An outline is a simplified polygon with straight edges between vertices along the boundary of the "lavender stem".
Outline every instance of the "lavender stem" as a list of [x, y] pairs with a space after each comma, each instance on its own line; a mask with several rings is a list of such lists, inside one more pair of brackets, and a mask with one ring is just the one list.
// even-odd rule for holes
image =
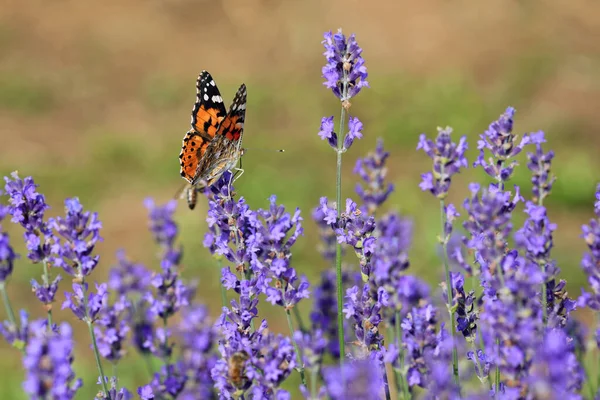
[[[48, 265], [47, 258], [43, 258], [43, 281], [45, 286], [48, 287], [49, 283], [49, 278]], [[52, 329], [52, 310], [48, 304], [47, 312], [48, 326], [48, 330], [51, 331]]]
[[297, 342], [294, 336], [294, 330], [290, 311], [286, 308], [286, 316], [288, 324], [290, 331], [291, 338], [294, 348], [298, 365], [298, 370], [300, 374], [301, 378], [302, 385], [306, 386], [306, 382], [305, 375], [304, 366], [302, 362], [302, 359]]
[[[342, 252], [341, 243], [336, 242], [336, 278], [337, 308], [338, 336], [340, 355], [340, 365], [344, 365], [345, 351], [344, 318], [343, 315], [343, 295], [342, 272]], [[341, 219], [341, 207], [342, 203], [341, 194], [342, 157], [343, 152], [344, 134], [346, 115], [346, 109], [342, 103], [340, 119], [339, 134], [337, 145], [336, 194], [337, 219]], [[347, 95], [347, 72], [344, 68], [344, 73], [342, 94], [341, 98], [345, 99]]]
[[9, 299], [6, 289], [5, 282], [0, 282], [0, 291], [2, 294], [3, 301], [6, 311], [8, 317], [11, 324], [15, 326], [16, 329], [18, 326], [16, 320], [16, 318]]
[[301, 332], [307, 332], [297, 306], [296, 306], [293, 308], [294, 312], [294, 316]]
[[404, 350], [402, 346], [402, 335], [400, 317], [400, 312], [396, 310], [395, 319], [395, 329], [396, 337], [398, 342], [399, 354], [400, 379], [400, 383], [403, 394], [403, 399], [410, 399], [409, 390], [409, 386], [403, 371], [404, 367]]
[[457, 386], [460, 388], [460, 384], [458, 366], [458, 356], [456, 344], [456, 333], [454, 313], [454, 309], [452, 306], [452, 289], [451, 282], [448, 259], [447, 258], [447, 239], [445, 235], [446, 218], [445, 203], [444, 199], [440, 199], [440, 203], [441, 221], [442, 249], [447, 291], [447, 305], [450, 316], [450, 322], [453, 345], [452, 352], [452, 367], [454, 380]]
[[88, 317], [87, 323], [90, 334], [92, 340], [92, 344], [96, 363], [100, 374], [100, 378], [102, 383], [103, 390], [105, 397], [109, 400], [111, 400], [110, 393], [107, 386], [105, 376], [102, 365], [97, 344], [97, 342], [92, 322]]

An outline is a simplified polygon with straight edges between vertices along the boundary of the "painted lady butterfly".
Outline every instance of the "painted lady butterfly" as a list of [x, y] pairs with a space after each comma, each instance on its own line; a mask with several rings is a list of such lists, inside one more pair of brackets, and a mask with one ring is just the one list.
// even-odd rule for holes
[[233, 102], [228, 112], [225, 108], [221, 95], [212, 77], [206, 70], [199, 75], [197, 82], [197, 99], [192, 111], [191, 122], [192, 127], [185, 135], [180, 156], [180, 174], [188, 183], [183, 190], [191, 210], [195, 207], [198, 191], [215, 183], [226, 170], [235, 171], [236, 179], [243, 173], [243, 169], [237, 167], [238, 162], [243, 153], [242, 142], [247, 93], [246, 86], [242, 83], [235, 96]]

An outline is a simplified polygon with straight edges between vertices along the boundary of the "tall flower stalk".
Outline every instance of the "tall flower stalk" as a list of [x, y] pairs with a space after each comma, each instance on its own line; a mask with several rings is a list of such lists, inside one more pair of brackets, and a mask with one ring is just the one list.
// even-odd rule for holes
[[461, 167], [465, 169], [468, 165], [464, 154], [468, 147], [464, 135], [457, 144], [451, 140], [452, 129], [448, 127], [443, 129], [439, 128], [435, 142], [429, 139], [423, 133], [420, 137], [417, 149], [422, 149], [433, 161], [433, 170], [422, 175], [422, 181], [419, 187], [424, 191], [428, 191], [440, 200], [440, 220], [441, 224], [439, 240], [442, 247], [442, 251], [447, 297], [447, 306], [450, 318], [452, 341], [452, 369], [455, 384], [459, 385], [458, 358], [456, 336], [455, 308], [453, 306], [453, 290], [450, 273], [447, 252], [448, 243], [452, 229], [452, 221], [457, 216], [455, 208], [452, 204], [446, 205], [445, 201], [450, 187], [452, 176], [460, 172]]
[[47, 313], [48, 324], [47, 329], [51, 329], [53, 324], [52, 317], [52, 306], [61, 278], [59, 274], [51, 283], [50, 278], [50, 260], [51, 246], [54, 241], [53, 233], [49, 226], [44, 220], [44, 214], [49, 207], [46, 203], [44, 195], [37, 192], [37, 186], [32, 177], [20, 178], [17, 172], [12, 172], [11, 178], [5, 177], [5, 189], [9, 199], [8, 213], [12, 216], [12, 222], [20, 224], [25, 229], [24, 238], [28, 252], [28, 259], [34, 263], [41, 263], [43, 267], [42, 278], [42, 284], [38, 283], [35, 279], [31, 281], [33, 290], [37, 298], [42, 302]]
[[56, 238], [52, 248], [52, 263], [62, 268], [66, 272], [73, 277], [73, 292], [65, 292], [66, 299], [61, 308], [70, 308], [76, 317], [87, 324], [105, 398], [110, 400], [110, 393], [100, 357], [96, 335], [94, 329], [94, 322], [99, 318], [99, 314], [106, 306], [108, 299], [107, 284], [96, 284], [96, 292], [90, 292], [86, 279], [96, 267], [99, 261], [99, 255], [92, 255], [97, 242], [103, 240], [100, 236], [101, 223], [96, 212], [83, 211], [83, 207], [77, 197], [65, 200], [66, 216], [50, 219], [49, 225], [56, 233]]
[[[337, 219], [341, 217], [342, 154], [349, 149], [355, 139], [362, 137], [362, 123], [356, 118], [350, 117], [348, 124], [349, 131], [345, 133], [348, 111], [351, 105], [350, 99], [357, 95], [363, 87], [369, 87], [366, 79], [368, 75], [364, 60], [361, 55], [362, 50], [357, 44], [354, 33], [347, 38], [340, 29], [337, 33], [326, 32], [322, 43], [325, 48], [324, 55], [328, 63], [322, 68], [322, 75], [325, 80], [324, 85], [331, 90], [336, 97], [341, 101], [341, 107], [339, 129], [340, 137], [334, 132], [333, 117], [323, 118], [319, 134], [322, 139], [328, 139], [329, 144], [336, 152], [336, 197]], [[337, 243], [335, 263], [336, 271], [336, 286], [338, 309], [338, 337], [341, 356], [340, 361], [343, 365], [345, 354], [343, 309], [342, 260], [342, 250], [341, 243]]]

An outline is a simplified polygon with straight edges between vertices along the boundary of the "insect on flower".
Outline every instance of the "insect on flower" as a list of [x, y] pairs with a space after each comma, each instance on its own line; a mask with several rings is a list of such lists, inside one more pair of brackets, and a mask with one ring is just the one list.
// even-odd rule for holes
[[230, 171], [234, 172], [231, 183], [241, 176], [245, 170], [236, 166], [244, 152], [242, 146], [243, 131], [245, 116], [247, 91], [245, 84], [241, 85], [235, 96], [229, 111], [226, 110], [220, 93], [212, 77], [206, 70], [199, 75], [197, 82], [197, 97], [192, 111], [191, 122], [191, 128], [185, 135], [179, 157], [180, 161], [180, 174], [188, 183], [178, 191], [178, 197], [186, 197], [190, 209], [194, 209], [197, 199], [197, 193], [200, 189], [210, 186], [218, 180], [225, 171]]
[[248, 354], [244, 351], [240, 351], [233, 354], [228, 360], [228, 374], [231, 382], [235, 387], [239, 389], [243, 387], [246, 383], [247, 379], [244, 373], [245, 367], [246, 362], [249, 358]]

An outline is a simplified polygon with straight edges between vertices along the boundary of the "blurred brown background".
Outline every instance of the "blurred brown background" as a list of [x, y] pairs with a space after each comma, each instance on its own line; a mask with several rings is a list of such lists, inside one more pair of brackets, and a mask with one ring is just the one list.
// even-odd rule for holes
[[[344, 197], [353, 196], [355, 160], [374, 148], [377, 137], [383, 137], [390, 153], [389, 176], [397, 188], [387, 207], [400, 210], [416, 222], [411, 271], [436, 284], [441, 270], [435, 248], [438, 218], [436, 201], [418, 189], [419, 175], [430, 168], [429, 160], [415, 149], [419, 133], [435, 134], [437, 126], [454, 126], [456, 138], [464, 134], [470, 138], [469, 161], [475, 160], [476, 138], [509, 104], [517, 108], [515, 132], [544, 130], [555, 154], [554, 171], [558, 178], [553, 195], [547, 200], [551, 219], [558, 223], [555, 254], [569, 283], [569, 291], [576, 296], [585, 282], [578, 264], [585, 246], [579, 235], [581, 225], [591, 217], [595, 183], [599, 181], [600, 37], [600, 2], [594, 0], [548, 1], [375, 1], [193, 1], [189, 0], [103, 1], [2, 1], [0, 7], [0, 170], [3, 176], [17, 169], [22, 177], [32, 175], [52, 206], [49, 215], [61, 214], [64, 197], [79, 196], [85, 206], [100, 213], [105, 241], [97, 248], [103, 259], [93, 279], [104, 280], [119, 248], [125, 248], [130, 257], [156, 269], [157, 265], [142, 200], [150, 195], [161, 202], [169, 200], [182, 183], [177, 159], [195, 96], [195, 80], [202, 68], [211, 72], [228, 104], [240, 82], [248, 85], [244, 166], [246, 173], [235, 185], [254, 207], [265, 207], [271, 193], [290, 209], [302, 207], [307, 234], [296, 246], [294, 265], [314, 282], [326, 265], [313, 250], [317, 240], [310, 212], [321, 196], [334, 196], [335, 155], [317, 136], [321, 117], [339, 114], [339, 103], [322, 85], [322, 32], [342, 27], [347, 34], [355, 32], [368, 68], [371, 86], [354, 99], [351, 114], [362, 118], [365, 136], [344, 155]], [[205, 200], [192, 213], [181, 203], [177, 216], [185, 249], [185, 275], [200, 278], [200, 293], [217, 316], [219, 269], [201, 244], [205, 226]], [[14, 307], [43, 312], [29, 291], [29, 278], [40, 276], [41, 270], [21, 258], [9, 286]], [[1, 398], [24, 398], [14, 383], [22, 378], [17, 350], [0, 345]], [[87, 380], [79, 398], [90, 398], [97, 390], [86, 336], [80, 335], [76, 364]], [[487, 181], [479, 171], [467, 171], [457, 178], [450, 200], [461, 204], [469, 180]], [[132, 368], [125, 381], [133, 389], [148, 380], [144, 368]], [[531, 192], [524, 155], [514, 183], [521, 185], [527, 198]], [[284, 319], [279, 310], [263, 307], [273, 329], [284, 329]], [[20, 229], [9, 226], [13, 242], [22, 251]], [[68, 311], [58, 311], [62, 298], [56, 306], [56, 318], [71, 320]], [[283, 155], [263, 150], [285, 148]], [[306, 315], [310, 307], [305, 303], [301, 311]], [[70, 286], [65, 279], [60, 294]]]

